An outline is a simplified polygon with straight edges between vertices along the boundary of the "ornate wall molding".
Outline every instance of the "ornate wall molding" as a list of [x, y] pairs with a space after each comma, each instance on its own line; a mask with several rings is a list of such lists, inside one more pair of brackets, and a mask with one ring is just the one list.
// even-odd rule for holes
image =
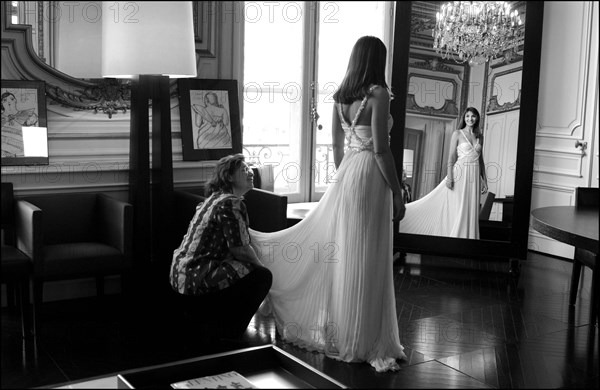
[[597, 31], [597, 26], [593, 27], [593, 2], [580, 2], [568, 3], [556, 2], [544, 16], [545, 21], [552, 25], [564, 25], [565, 21], [569, 21], [570, 28], [557, 28], [544, 31], [544, 38], [543, 45], [548, 47], [543, 52], [540, 79], [548, 81], [540, 84], [538, 111], [538, 135], [542, 134], [546, 135], [555, 134], [567, 135], [580, 139], [585, 136], [585, 130], [591, 128], [586, 121], [587, 102], [592, 101], [594, 94], [598, 91], [590, 87], [597, 78], [597, 69], [588, 69], [589, 64], [593, 63], [594, 54], [597, 62], [597, 44], [592, 46], [593, 38], [593, 31]]
[[119, 112], [126, 114], [130, 110], [131, 104], [131, 80], [107, 79], [98, 79], [95, 85], [72, 90], [66, 90], [56, 85], [46, 83], [46, 92], [48, 97], [63, 106], [72, 108], [76, 111], [82, 111], [86, 110], [91, 111], [95, 114], [102, 113], [107, 115], [110, 120], [114, 114]]
[[218, 45], [219, 41], [218, 36], [218, 26], [221, 19], [221, 2], [213, 1], [193, 1], [194, 27], [196, 50], [197, 57], [213, 58], [217, 58]]
[[[419, 105], [414, 93], [407, 93], [406, 112], [432, 116], [449, 117], [456, 118], [459, 113], [457, 101], [457, 96], [458, 82], [452, 78], [434, 76], [421, 73], [409, 73], [408, 78], [409, 87], [412, 80], [416, 78], [424, 79], [428, 85], [422, 87], [424, 91], [422, 94], [426, 95], [435, 94], [444, 103], [438, 108], [428, 105]], [[440, 86], [442, 83], [452, 87], [450, 96], [443, 96], [448, 94], [444, 93], [448, 88]], [[428, 87], [433, 85], [433, 89]]]
[[426, 106], [422, 107], [418, 105], [415, 100], [415, 96], [411, 94], [407, 94], [406, 111], [409, 113], [414, 113], [426, 115], [431, 116], [436, 116], [454, 118], [458, 115], [458, 110], [455, 103], [451, 100], [446, 100], [444, 104], [441, 108], [437, 109], [430, 106]]
[[507, 102], [501, 105], [498, 103], [497, 96], [495, 95], [491, 97], [488, 103], [486, 113], [491, 114], [519, 109], [520, 107], [521, 93], [520, 89], [518, 95], [517, 100], [511, 102]]
[[[497, 94], [490, 96], [489, 100], [486, 106], [486, 114], [494, 114], [507, 111], [516, 110], [520, 108], [521, 100], [521, 88], [519, 83], [519, 88], [515, 100], [506, 102], [502, 104], [499, 103]], [[522, 73], [522, 65], [505, 71], [494, 74], [491, 79], [492, 93], [494, 92], [494, 85], [501, 89], [500, 83], [498, 81], [502, 78], [506, 78], [515, 73]]]

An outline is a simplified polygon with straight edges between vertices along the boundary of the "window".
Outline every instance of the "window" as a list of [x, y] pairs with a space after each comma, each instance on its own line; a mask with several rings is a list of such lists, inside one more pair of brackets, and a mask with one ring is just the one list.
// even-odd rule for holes
[[333, 95], [344, 75], [352, 47], [358, 38], [364, 35], [373, 35], [381, 38], [388, 48], [388, 68], [391, 63], [391, 42], [393, 23], [393, 2], [246, 2], [244, 8], [244, 23], [243, 130], [244, 153], [248, 161], [261, 165], [272, 165], [275, 179], [275, 191], [287, 195], [290, 202], [318, 201], [330, 182], [335, 170], [331, 142], [331, 120], [333, 109]]

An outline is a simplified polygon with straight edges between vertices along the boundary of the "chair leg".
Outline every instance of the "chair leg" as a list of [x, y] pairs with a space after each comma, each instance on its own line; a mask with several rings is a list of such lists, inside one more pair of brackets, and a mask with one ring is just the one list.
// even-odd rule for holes
[[21, 281], [19, 285], [19, 296], [20, 300], [19, 305], [20, 309], [22, 332], [22, 337], [25, 338], [29, 335], [30, 328], [29, 326], [30, 316], [28, 315], [30, 302], [29, 295], [29, 278], [25, 276]]
[[34, 336], [37, 336], [37, 330], [40, 329], [41, 317], [41, 312], [43, 301], [43, 281], [39, 280], [34, 280], [33, 288], [34, 300], [33, 298], [32, 323], [32, 331]]
[[96, 285], [97, 295], [98, 297], [102, 297], [104, 294], [104, 277], [102, 276], [96, 276]]
[[7, 307], [12, 310], [15, 306], [16, 299], [15, 301], [16, 296], [15, 291], [16, 293], [16, 288], [15, 284], [8, 282], [7, 284], [6, 282], [7, 300]]
[[[594, 327], [596, 325], [598, 317], [598, 309], [599, 299], [598, 294], [599, 294], [598, 290], [600, 287], [600, 276], [596, 269], [592, 269], [592, 283], [591, 287], [590, 308], [590, 327]], [[597, 262], [597, 255], [596, 260]]]
[[582, 264], [578, 260], [574, 259], [573, 262], [571, 281], [569, 301], [570, 306], [575, 304], [577, 295], [580, 278]]

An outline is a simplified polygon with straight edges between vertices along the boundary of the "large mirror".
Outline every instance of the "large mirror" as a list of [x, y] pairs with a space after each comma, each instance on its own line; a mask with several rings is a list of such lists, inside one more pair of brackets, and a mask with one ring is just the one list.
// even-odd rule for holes
[[[523, 23], [518, 44], [486, 62], [476, 57], [477, 65], [451, 56], [446, 58], [435, 50], [432, 32], [436, 24], [436, 16], [447, 2], [433, 1], [397, 2], [392, 82], [397, 98], [391, 105], [395, 124], [392, 137], [392, 145], [398, 172], [403, 172], [405, 188], [411, 191], [411, 199], [404, 222], [395, 227], [395, 246], [407, 252], [453, 254], [480, 257], [524, 258], [526, 254], [535, 134], [543, 4], [536, 2], [508, 2], [517, 13]], [[478, 139], [458, 136], [458, 142], [452, 142], [452, 134], [461, 127], [461, 120], [467, 107], [476, 108], [483, 140], [478, 151], [483, 158], [483, 169], [487, 183], [487, 192], [476, 194], [453, 189], [450, 199], [445, 194], [449, 154], [458, 149], [456, 158], [465, 155], [464, 148], [476, 150]], [[462, 227], [440, 228], [463, 219], [462, 225], [478, 225], [476, 232]], [[478, 173], [480, 161], [472, 160], [472, 169]], [[469, 176], [464, 166], [453, 174]], [[436, 228], [428, 229], [417, 225], [428, 224], [428, 218]], [[477, 204], [467, 204], [475, 198]]]

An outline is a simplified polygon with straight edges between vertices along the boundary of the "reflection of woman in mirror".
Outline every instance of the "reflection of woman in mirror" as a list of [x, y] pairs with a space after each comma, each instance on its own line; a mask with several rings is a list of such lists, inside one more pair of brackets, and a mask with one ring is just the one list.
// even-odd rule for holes
[[35, 126], [38, 121], [38, 117], [35, 113], [35, 108], [31, 108], [22, 110], [18, 110], [17, 105], [17, 100], [14, 94], [10, 92], [4, 92], [0, 97], [1, 105], [1, 153], [2, 157], [24, 157], [24, 152], [22, 126]]
[[213, 92], [207, 92], [204, 98], [204, 105], [193, 104], [192, 107], [195, 112], [195, 123], [198, 128], [198, 134], [196, 140], [196, 149], [213, 149], [232, 148], [231, 134], [228, 127], [230, 123], [228, 112], [218, 100], [218, 96]]
[[406, 205], [406, 214], [400, 225], [400, 232], [405, 233], [444, 236], [459, 238], [479, 238], [479, 221], [480, 195], [488, 190], [487, 181], [482, 153], [483, 135], [479, 127], [480, 119], [479, 111], [472, 107], [468, 107], [462, 117], [459, 128], [453, 132], [450, 143], [450, 150], [448, 162], [448, 173], [446, 177], [439, 185], [423, 198]]
[[403, 169], [402, 174], [402, 180], [401, 185], [403, 196], [403, 200], [405, 204], [408, 203], [412, 201], [412, 191], [411, 187], [407, 182], [407, 178], [406, 169]]

